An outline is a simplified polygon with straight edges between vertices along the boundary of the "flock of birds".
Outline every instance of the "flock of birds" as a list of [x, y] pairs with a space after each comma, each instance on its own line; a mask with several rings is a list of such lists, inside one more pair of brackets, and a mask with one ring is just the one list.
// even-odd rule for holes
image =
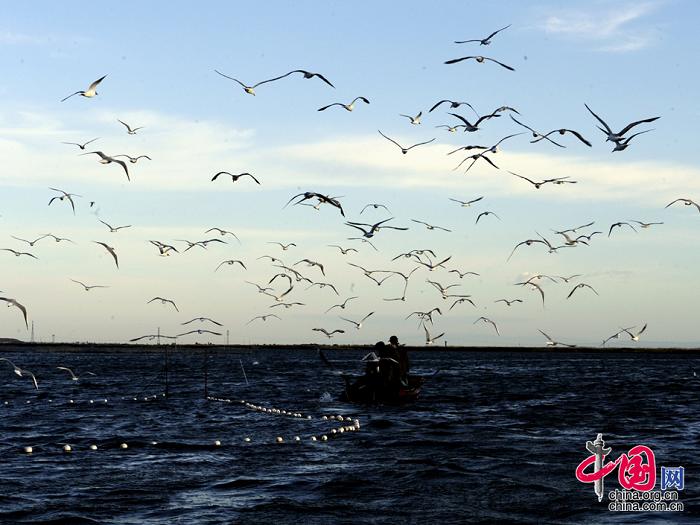
[[[478, 273], [451, 266], [453, 256], [426, 249], [413, 249], [397, 255], [389, 262], [401, 261], [412, 264], [411, 270], [366, 268], [357, 258], [365, 248], [380, 251], [374, 243], [383, 230], [406, 231], [410, 225], [398, 225], [385, 203], [368, 203], [357, 214], [386, 212], [388, 216], [367, 222], [347, 219], [341, 197], [310, 190], [292, 196], [282, 208], [301, 206], [334, 209], [348, 228], [348, 240], [361, 243], [351, 247], [340, 243], [327, 245], [344, 257], [352, 257], [347, 263], [347, 277], [365, 279], [379, 286], [389, 280], [399, 284], [402, 293], [382, 300], [401, 304], [406, 302], [409, 284], [421, 279], [450, 305], [409, 313], [406, 318], [416, 317], [429, 345], [443, 338], [445, 334], [432, 335], [434, 317], [467, 304], [476, 307], [476, 298], [460, 290], [463, 278]], [[469, 102], [444, 99], [434, 103], [427, 114], [446, 107], [454, 122], [435, 126], [450, 133], [474, 133], [507, 113], [516, 130], [491, 145], [467, 144], [451, 151], [447, 155], [466, 154], [453, 169], [464, 168], [465, 174], [477, 163], [501, 171], [494, 158], [505, 142], [529, 134], [531, 144], [543, 143], [560, 148], [569, 147], [563, 141], [568, 135], [585, 147], [593, 147], [593, 142], [584, 136], [584, 132], [567, 128], [539, 131], [526, 122], [518, 110], [509, 106], [502, 106], [486, 114], [479, 114]], [[281, 320], [279, 311], [306, 306], [297, 292], [299, 288], [325, 290], [340, 301], [331, 305], [317, 320], [321, 325], [325, 315], [337, 309], [345, 311], [359, 296], [341, 294], [341, 284], [327, 281], [324, 263], [299, 254], [289, 265], [276, 255], [264, 254], [256, 258], [269, 264], [270, 279], [262, 283], [244, 280], [255, 291], [269, 298], [271, 311], [254, 316], [244, 324]], [[537, 246], [551, 253], [591, 244], [597, 234], [610, 237], [616, 229], [647, 229], [663, 222], [619, 221], [600, 231], [591, 229], [595, 222], [553, 232], [549, 239], [540, 234], [517, 243], [507, 257], [508, 262], [525, 248]], [[181, 239], [173, 241], [149, 240], [159, 256], [166, 257], [196, 249], [206, 250], [211, 245], [226, 245], [229, 237], [241, 243], [233, 231], [218, 226], [204, 231], [212, 237], [196, 241]], [[591, 283], [580, 281], [583, 275], [559, 276], [537, 274], [514, 284], [536, 294], [544, 308], [545, 298], [544, 282], [569, 284], [567, 299], [572, 300], [583, 294], [600, 294]], [[604, 134], [605, 142], [613, 144], [613, 152], [621, 152], [630, 147], [632, 139], [653, 130], [647, 129], [630, 133], [638, 127], [659, 120], [659, 116], [634, 120], [617, 131], [592, 109], [584, 104], [597, 128]], [[84, 142], [63, 142], [79, 149], [82, 155], [96, 155], [101, 164], [119, 166], [127, 181], [131, 181], [129, 166], [144, 160], [152, 161], [148, 155], [109, 155], [100, 150], [88, 151], [88, 146], [99, 139], [95, 138]], [[322, 74], [301, 69], [296, 69], [284, 74], [250, 84], [216, 70], [219, 76], [240, 86], [247, 94], [255, 96], [258, 88], [299, 74], [304, 79], [315, 79], [334, 89], [334, 84]], [[202, 315], [180, 324], [184, 326], [194, 323], [205, 326], [174, 335], [150, 334], [132, 338], [131, 342], [166, 339], [174, 340], [191, 334], [221, 336], [223, 323]], [[363, 312], [358, 315], [339, 316], [343, 327], [313, 326], [311, 330], [329, 339], [345, 334], [348, 329], [360, 330], [376, 311]], [[48, 233], [35, 238], [12, 235], [13, 239], [27, 247], [4, 247], [0, 250], [21, 257], [37, 258], [29, 250], [39, 242], [51, 239], [58, 243], [75, 241]], [[264, 180], [249, 172], [235, 173], [220, 170], [211, 177], [210, 183], [220, 183], [218, 179], [230, 179], [231, 183], [263, 185]], [[48, 206], [63, 204], [76, 213], [75, 198], [82, 195], [52, 186]], [[539, 189], [546, 184], [558, 185], [577, 184], [570, 176], [554, 177], [538, 180], [507, 170], [513, 176]], [[471, 61], [480, 64], [494, 64], [511, 72], [514, 68], [494, 58], [478, 55], [469, 55], [443, 62], [448, 65]], [[406, 146], [378, 129], [378, 134], [404, 154], [438, 140], [432, 137]], [[319, 112], [340, 108], [352, 113], [358, 103], [370, 104], [369, 97], [357, 96], [349, 102], [333, 102], [318, 108]], [[624, 336], [636, 343], [647, 328], [646, 322], [639, 330], [636, 326], [625, 327], [605, 339], [602, 344]], [[97, 89], [105, 79], [106, 75], [94, 81], [87, 89], [68, 94], [61, 102], [79, 96], [90, 99], [98, 95]], [[29, 327], [28, 308], [19, 299], [4, 296], [0, 299], [22, 315], [25, 326]], [[243, 259], [225, 259], [212, 269], [216, 273], [226, 266], [246, 272], [248, 267]], [[484, 38], [464, 40], [455, 43], [488, 46], [497, 35], [508, 29], [509, 25], [493, 32]], [[449, 228], [411, 217], [410, 222], [429, 232], [452, 232]], [[119, 250], [106, 241], [92, 242], [107, 253], [119, 270]], [[157, 296], [145, 302], [165, 305], [177, 314], [181, 310], [172, 298]], [[462, 207], [481, 206], [484, 196], [466, 199], [449, 198], [450, 202]], [[494, 211], [484, 210], [476, 214], [475, 225], [501, 219]], [[502, 334], [497, 322], [487, 316], [480, 316], [472, 323], [485, 325], [497, 335]], [[527, 298], [491, 298], [491, 303], [502, 304], [507, 308], [516, 307]], [[424, 113], [399, 114], [412, 126], [421, 126]], [[284, 253], [299, 251], [297, 244], [269, 241]], [[113, 225], [100, 219], [110, 234], [117, 234], [133, 225]], [[678, 198], [668, 203], [667, 208], [678, 203], [700, 209], [700, 205], [689, 198]], [[575, 346], [557, 340], [540, 330], [547, 346]], [[70, 279], [86, 292], [108, 287]], [[118, 120], [131, 136], [145, 128]], [[34, 376], [11, 363], [16, 374]], [[471, 111], [474, 116], [456, 113], [464, 107]], [[451, 283], [445, 279], [460, 279]]]

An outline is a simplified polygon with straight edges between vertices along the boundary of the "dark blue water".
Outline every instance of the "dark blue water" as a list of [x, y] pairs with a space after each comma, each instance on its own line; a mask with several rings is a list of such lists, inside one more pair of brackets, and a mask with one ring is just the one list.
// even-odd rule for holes
[[[102, 524], [357, 523], [697, 523], [700, 518], [700, 412], [698, 408], [700, 357], [672, 355], [414, 351], [410, 355], [414, 371], [441, 371], [427, 381], [418, 403], [405, 407], [358, 407], [336, 401], [343, 382], [310, 351], [273, 349], [211, 354], [209, 361], [209, 395], [304, 414], [302, 418], [250, 409], [239, 402], [206, 401], [203, 395], [203, 353], [178, 353], [171, 356], [169, 398], [163, 399], [163, 355], [155, 353], [47, 353], [24, 348], [0, 354], [37, 375], [39, 392], [26, 379], [15, 376], [7, 363], [0, 363], [0, 523]], [[601, 431], [614, 457], [640, 443], [654, 450], [658, 467], [684, 465], [686, 489], [679, 495], [686, 508], [683, 513], [617, 513], [607, 510], [607, 498], [599, 504], [591, 485], [576, 481], [574, 469], [588, 455], [584, 445]], [[359, 371], [362, 351], [327, 351], [327, 356], [343, 371]], [[351, 424], [323, 418], [334, 415], [360, 419], [361, 430], [332, 435], [331, 431]], [[75, 382], [56, 366], [97, 373]], [[620, 488], [615, 474], [606, 477], [606, 490]], [[24, 446], [35, 447], [31, 456], [23, 453]], [[63, 453], [62, 445], [71, 444], [73, 452]], [[244, 365], [249, 385], [245, 383], [239, 358]]]

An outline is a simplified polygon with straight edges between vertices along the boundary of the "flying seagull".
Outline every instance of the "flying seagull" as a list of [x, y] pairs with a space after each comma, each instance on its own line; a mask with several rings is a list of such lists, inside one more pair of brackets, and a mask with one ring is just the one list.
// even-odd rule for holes
[[[70, 368], [61, 366], [58, 366], [57, 369], [67, 371], [71, 375], [71, 379], [74, 381], [78, 381], [80, 379]], [[91, 372], [87, 371], [84, 373], [92, 376], [96, 376], [97, 375]]]
[[643, 327], [637, 333], [633, 333], [628, 330], [630, 329], [623, 329], [623, 331], [629, 335], [632, 341], [638, 342], [641, 335], [646, 329], [647, 328], [647, 324], [645, 323]]
[[493, 326], [498, 336], [500, 333], [497, 326], [495, 322], [488, 318], [482, 316], [477, 319], [473, 324], [475, 324], [479, 322], [480, 321], [490, 324]]
[[666, 205], [665, 208], [667, 208], [677, 202], [682, 202], [684, 205], [689, 206], [695, 206], [697, 209], [699, 213], [700, 211], [700, 205], [693, 201], [693, 200], [686, 198], [678, 198]]
[[412, 145], [408, 147], [404, 147], [394, 140], [385, 135], [379, 130], [378, 129], [379, 134], [383, 136], [386, 139], [393, 143], [400, 148], [403, 154], [405, 154], [411, 149], [418, 146], [428, 144], [434, 141], [435, 139], [434, 137], [433, 139], [426, 141], [417, 143]]
[[571, 297], [574, 293], [577, 290], [586, 287], [590, 289], [597, 295], [599, 295], [597, 291], [591, 286], [586, 283], [580, 283], [576, 285], [575, 285], [568, 295], [567, 299]]
[[[135, 164], [137, 163], [139, 159], [144, 158], [148, 160], [153, 160], [147, 155], [140, 155], [136, 157], [131, 157], [130, 155], [126, 154], [121, 154], [119, 155], [115, 155], [114, 158], [121, 157], [126, 157], [128, 158], [130, 163]], [[141, 128], [136, 128], [139, 129]]]
[[199, 335], [208, 334], [219, 336], [223, 335], [221, 333], [208, 330], [204, 329], [196, 329], [180, 334], [179, 334], [174, 337], [181, 337], [186, 335], [193, 334], [195, 333]]
[[119, 119], [116, 120], [127, 128], [127, 133], [130, 135], [135, 135], [136, 133], [139, 129], [143, 129], [143, 126], [139, 127], [132, 128], [130, 125]]
[[341, 319], [350, 323], [354, 325], [356, 329], [360, 329], [365, 321], [371, 316], [375, 313], [371, 312], [365, 316], [358, 322], [341, 316], [340, 319]]
[[8, 308], [13, 306], [17, 308], [22, 312], [26, 327], [28, 330], [27, 312], [26, 307], [21, 304], [14, 299], [5, 297], [0, 297], [0, 301], [6, 301]]
[[375, 209], [382, 208], [388, 212], [388, 213], [392, 213], [390, 211], [385, 205], [377, 203], [372, 203], [365, 205], [360, 212], [361, 215], [366, 209], [371, 207], [371, 208]]
[[96, 241], [91, 241], [102, 246], [110, 253], [114, 260], [117, 268], [119, 269], [119, 267], [118, 258], [114, 248], [109, 246], [105, 243]]
[[207, 321], [212, 323], [218, 326], [223, 326], [222, 324], [210, 318], [206, 317], [198, 317], [194, 318], [189, 321], [181, 323], [181, 325], [186, 325], [191, 323], [195, 321], [203, 322]]
[[78, 143], [68, 142], [62, 142], [62, 144], [73, 145], [74, 145], [78, 146], [81, 150], [85, 150], [85, 147], [89, 144], [99, 139], [99, 137], [90, 140], [82, 144]]
[[445, 334], [444, 332], [434, 337], [431, 337], [430, 333], [425, 323], [423, 323], [423, 327], [425, 332], [426, 345], [430, 345], [432, 344], [438, 339], [444, 336]]
[[438, 107], [444, 103], [449, 103], [451, 109], [455, 109], [462, 105], [465, 105], [469, 107], [478, 115], [478, 114], [472, 105], [467, 102], [454, 101], [445, 99], [443, 99], [432, 106], [428, 111], [431, 112]]
[[20, 252], [13, 249], [7, 248], [1, 248], [0, 251], [6, 251], [10, 252], [16, 256], [17, 257], [19, 257], [23, 255], [28, 256], [29, 256], [38, 260], [38, 257], [28, 252]]
[[265, 322], [268, 318], [275, 318], [279, 320], [281, 320], [281, 318], [275, 314], [266, 314], [264, 315], [260, 315], [253, 318], [245, 324], [247, 325], [251, 324], [254, 320], [260, 319]]
[[229, 265], [229, 266], [233, 265], [237, 262], [242, 268], [247, 270], [247, 268], [243, 262], [239, 260], [229, 259], [231, 260], [226, 260], [222, 262], [216, 267], [215, 271], [218, 271], [219, 268], [224, 265]]
[[346, 299], [345, 299], [343, 303], [337, 304], [330, 307], [325, 313], [327, 313], [333, 309], [336, 308], [340, 308], [344, 310], [346, 308], [347, 304], [350, 300], [356, 299], [358, 298], [357, 296], [353, 296]]
[[[384, 226], [384, 222], [385, 223], [393, 219], [393, 217], [380, 221], [372, 225], [363, 223], [350, 222], [346, 222], [345, 224], [352, 227], [357, 229], [363, 232], [363, 237], [368, 238], [374, 237], [372, 236], [381, 229], [389, 229], [400, 230], [404, 231], [409, 229], [405, 227]], [[368, 230], [362, 227], [368, 227]]]
[[557, 346], [559, 345], [569, 347], [574, 347], [577, 345], [574, 345], [563, 343], [556, 341], [551, 337], [541, 330], [537, 330], [543, 335], [544, 335], [547, 340], [546, 342], [546, 346]]
[[506, 26], [493, 32], [485, 38], [481, 39], [472, 39], [461, 41], [456, 41], [453, 43], [461, 44], [463, 43], [478, 42], [482, 45], [488, 45], [491, 43], [491, 39], [497, 34], [502, 31], [510, 27], [511, 27], [512, 23]]
[[157, 296], [146, 302], [148, 303], [145, 304], [148, 304], [155, 301], [160, 301], [162, 305], [163, 304], [169, 303], [174, 307], [177, 312], [179, 312], [179, 310], [177, 306], [173, 300], [168, 299]]
[[271, 82], [277, 80], [287, 75], [285, 75], [278, 77], [261, 81], [251, 86], [245, 84], [239, 80], [232, 77], [226, 75], [222, 73], [217, 70], [213, 70], [218, 74], [226, 78], [234, 81], [240, 85], [244, 90], [248, 94], [255, 96], [256, 94], [254, 90], [259, 86], [265, 83]]
[[524, 124], [510, 115], [510, 118], [519, 125], [527, 129], [532, 133], [532, 137], [537, 140], [530, 141], [533, 143], [544, 139], [553, 144], [561, 148], [567, 147], [561, 144], [560, 144], [549, 138], [549, 135], [552, 133], [543, 134]]
[[129, 228], [132, 226], [130, 225], [118, 226], [114, 227], [109, 224], [106, 222], [100, 219], [98, 219], [99, 221], [109, 228], [111, 234], [112, 233], [116, 232], [122, 229]]
[[55, 188], [48, 188], [63, 194], [60, 196], [56, 196], [52, 197], [48, 203], [49, 207], [55, 200], [64, 201], [66, 198], [69, 202], [75, 215], [75, 206], [72, 197], [81, 197], [80, 195], [69, 193], [63, 190]]
[[658, 120], [660, 117], [649, 118], [633, 122], [624, 127], [623, 129], [616, 133], [595, 113], [591, 109], [587, 104], [584, 104], [587, 109], [602, 125], [604, 129], [600, 128], [599, 129], [608, 135], [606, 141], [619, 142], [624, 138], [624, 134], [637, 125], [644, 123], [649, 123]]
[[222, 171], [215, 174], [211, 180], [211, 181], [215, 181], [220, 175], [227, 175], [231, 177], [232, 182], [236, 182], [240, 178], [244, 176], [248, 176], [254, 180], [260, 186], [260, 181], [251, 174], [247, 172], [242, 173], [238, 174], [232, 174], [226, 171]]
[[481, 212], [477, 217], [475, 224], [479, 224], [478, 223], [481, 217], [486, 216], [492, 215], [498, 219], [501, 220], [499, 216], [493, 212], [491, 211], [483, 211], [485, 212]]
[[88, 152], [80, 155], [97, 154], [100, 158], [100, 164], [106, 164], [115, 163], [121, 165], [125, 172], [128, 181], [130, 181], [130, 178], [127, 165], [124, 161], [118, 160], [105, 154], [101, 151], [95, 151], [91, 152]]
[[490, 61], [495, 63], [511, 71], [516, 71], [513, 67], [507, 65], [492, 58], [481, 56], [467, 56], [459, 58], [455, 59], [452, 59], [444, 62], [444, 64], [452, 64], [460, 62], [465, 60], [474, 59], [479, 63], [483, 63], [486, 61]]
[[574, 130], [564, 128], [560, 128], [549, 132], [529, 142], [535, 143], [540, 141], [544, 139], [548, 139], [549, 135], [556, 133], [563, 135], [567, 133], [571, 134], [577, 138], [581, 142], [590, 147], [593, 145], [578, 132]]
[[108, 75], [106, 75], [91, 83], [87, 91], [77, 91], [61, 100], [62, 102], [70, 98], [75, 95], [80, 95], [87, 98], [91, 98], [97, 95], [96, 89], [100, 82]]
[[470, 207], [472, 203], [473, 204], [480, 201], [485, 197], [482, 196], [475, 199], [473, 199], [466, 201], [458, 200], [460, 199], [449, 198], [451, 201], [459, 203], [462, 207]]
[[417, 223], [422, 224], [427, 227], [425, 228], [428, 230], [440, 230], [448, 232], [452, 231], [443, 227], [432, 225], [423, 221], [412, 219], [410, 219], [411, 221]]
[[316, 111], [323, 111], [331, 107], [336, 106], [340, 106], [349, 112], [353, 111], [355, 103], [359, 100], [367, 104], [370, 104], [370, 101], [366, 98], [362, 96], [359, 96], [354, 99], [348, 104], [340, 103], [338, 102], [327, 105], [320, 108]]
[[92, 290], [90, 289], [99, 288], [108, 288], [108, 286], [98, 285], [87, 285], [84, 283], [80, 281], [72, 279], [70, 279], [71, 281], [80, 285], [84, 288], [86, 292]]
[[[458, 114], [452, 113], [448, 114], [457, 118], [463, 122], [465, 126], [465, 132], [475, 132], [479, 130], [479, 124], [485, 120], [493, 118], [498, 118], [501, 116], [495, 113], [487, 115], [480, 116], [473, 124], [470, 121]], [[463, 147], [459, 149], [464, 149]]]
[[317, 331], [322, 333], [328, 337], [329, 339], [333, 337], [334, 334], [339, 333], [345, 333], [345, 331], [341, 329], [336, 329], [332, 331], [329, 331], [323, 328], [312, 328], [312, 331]]
[[400, 114], [400, 116], [405, 117], [409, 119], [411, 124], [416, 125], [422, 124], [421, 123], [422, 111], [420, 111], [417, 115], [413, 116], [404, 114]]

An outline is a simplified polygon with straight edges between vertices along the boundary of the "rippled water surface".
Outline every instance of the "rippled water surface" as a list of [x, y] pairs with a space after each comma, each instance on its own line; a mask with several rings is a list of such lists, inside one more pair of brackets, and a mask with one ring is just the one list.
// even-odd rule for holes
[[[437, 374], [429, 378], [417, 403], [404, 407], [362, 407], [338, 402], [342, 379], [320, 361], [315, 351], [273, 349], [211, 353], [208, 368], [209, 396], [303, 413], [303, 418], [260, 412], [237, 402], [208, 401], [204, 398], [203, 349], [170, 355], [169, 399], [164, 399], [164, 355], [137, 351], [113, 353], [47, 352], [25, 347], [0, 353], [36, 375], [40, 389], [37, 393], [28, 379], [17, 377], [7, 363], [0, 363], [0, 451], [3, 460], [0, 481], [0, 523], [104, 524], [345, 523], [700, 523], [700, 496], [697, 473], [700, 466], [700, 377], [700, 357], [674, 354], [596, 354], [411, 351], [413, 371]], [[576, 481], [574, 469], [588, 455], [584, 443], [602, 432], [615, 457], [638, 443], [653, 448], [658, 466], [685, 466], [684, 513], [612, 513], [595, 497], [592, 486]], [[338, 370], [359, 373], [363, 351], [326, 351]], [[322, 416], [341, 415], [360, 419], [361, 431], [333, 435], [330, 431], [346, 424]], [[76, 373], [95, 372], [76, 381], [55, 366], [70, 366]], [[606, 489], [619, 488], [615, 474], [606, 478]], [[72, 445], [72, 453], [61, 451], [64, 444]], [[24, 446], [33, 446], [32, 455], [23, 453]]]

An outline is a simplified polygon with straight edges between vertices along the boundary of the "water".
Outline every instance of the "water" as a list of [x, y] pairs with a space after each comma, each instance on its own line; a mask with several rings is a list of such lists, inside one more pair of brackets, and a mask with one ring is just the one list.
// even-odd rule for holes
[[[412, 369], [425, 372], [441, 370], [427, 381], [418, 403], [405, 407], [358, 407], [336, 401], [343, 382], [320, 361], [315, 351], [271, 349], [211, 354], [209, 361], [209, 395], [312, 415], [310, 419], [264, 413], [235, 402], [206, 401], [203, 396], [203, 351], [172, 354], [170, 368], [170, 399], [163, 399], [163, 354], [135, 351], [115, 353], [45, 352], [24, 347], [1, 355], [36, 374], [41, 387], [38, 396], [27, 379], [16, 377], [7, 363], [0, 363], [0, 453], [3, 457], [0, 484], [0, 523], [102, 524], [355, 523], [697, 523], [700, 518], [697, 474], [700, 463], [700, 425], [698, 415], [700, 357], [671, 354], [596, 354], [411, 351]], [[683, 513], [612, 513], [595, 497], [592, 485], [576, 481], [574, 468], [588, 455], [584, 445], [601, 431], [615, 458], [639, 443], [653, 448], [658, 466], [686, 466], [686, 489], [679, 495], [686, 508]], [[360, 372], [362, 351], [325, 351], [338, 369]], [[332, 437], [331, 430], [348, 423], [321, 419], [338, 414], [361, 420], [361, 430]], [[74, 383], [60, 365], [97, 374]], [[606, 477], [606, 491], [619, 487], [616, 474]], [[67, 442], [75, 449], [68, 455], [61, 450]], [[35, 447], [31, 456], [21, 451], [27, 445]], [[250, 384], [245, 383], [239, 358], [243, 364]]]

